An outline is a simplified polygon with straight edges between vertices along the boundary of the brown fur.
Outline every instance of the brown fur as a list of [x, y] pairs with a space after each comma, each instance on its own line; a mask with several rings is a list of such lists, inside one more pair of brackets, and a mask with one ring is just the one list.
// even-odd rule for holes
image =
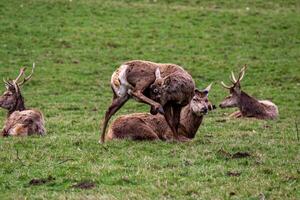
[[2, 136], [24, 136], [36, 134], [42, 135], [46, 133], [44, 126], [44, 118], [41, 112], [37, 110], [27, 110], [25, 107], [23, 98], [19, 87], [17, 81], [10, 82], [6, 81], [6, 90], [2, 96], [0, 96], [0, 107], [8, 110], [7, 118], [1, 133]]
[[163, 108], [165, 112], [164, 116], [172, 131], [175, 137], [179, 136], [178, 135], [178, 130], [180, 122], [181, 109], [190, 102], [194, 95], [195, 88], [195, 84], [191, 76], [186, 72], [181, 72], [177, 71], [170, 74], [162, 78], [158, 68], [155, 73], [156, 75], [156, 79], [150, 87], [150, 98], [160, 103]]
[[165, 77], [173, 73], [181, 73], [188, 74], [180, 66], [173, 64], [163, 64], [151, 62], [149, 61], [136, 60], [123, 63], [113, 74], [111, 80], [111, 85], [114, 95], [113, 100], [111, 104], [106, 112], [103, 124], [102, 131], [101, 142], [104, 142], [106, 129], [109, 119], [126, 103], [128, 99], [132, 97], [136, 100], [147, 104], [151, 106], [151, 114], [163, 113], [164, 111], [161, 105], [157, 102], [150, 98], [148, 94], [149, 90], [149, 86], [156, 80], [155, 73], [156, 69], [159, 69], [161, 73], [161, 77]]
[[39, 135], [43, 135], [47, 132], [46, 131], [44, 127], [44, 120], [43, 116], [41, 112], [37, 110], [25, 110], [21, 111], [16, 111], [11, 114], [7, 119], [4, 126], [2, 133], [3, 136], [9, 136], [7, 135], [16, 136], [25, 136], [37, 134]]
[[213, 108], [212, 104], [208, 100], [207, 95], [208, 91], [199, 91], [197, 89], [193, 98], [188, 105], [183, 108], [181, 112], [180, 123], [178, 131], [178, 137], [175, 139], [173, 133], [163, 115], [160, 114], [156, 115], [152, 115], [149, 113], [136, 113], [122, 116], [118, 118], [114, 121], [110, 127], [107, 135], [105, 140], [120, 139], [145, 140], [172, 140], [187, 141], [195, 137], [197, 131], [203, 120], [203, 116], [208, 110], [212, 110]]
[[[270, 101], [266, 100], [258, 100], [241, 90], [240, 80], [243, 78], [244, 72], [246, 68], [243, 68], [237, 81], [232, 81], [234, 82], [233, 86], [229, 87], [225, 85], [222, 83], [225, 88], [229, 89], [230, 95], [223, 100], [220, 105], [221, 108], [233, 107], [237, 107], [239, 108], [239, 112], [234, 112], [229, 116], [237, 118], [242, 117], [253, 117], [259, 119], [276, 119], [278, 116], [278, 109], [276, 105]], [[235, 80], [235, 78], [233, 74], [232, 72], [233, 80]]]

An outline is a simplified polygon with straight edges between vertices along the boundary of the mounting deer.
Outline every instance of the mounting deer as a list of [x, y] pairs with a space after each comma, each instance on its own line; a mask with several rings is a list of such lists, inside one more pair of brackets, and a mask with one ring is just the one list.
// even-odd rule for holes
[[33, 64], [32, 70], [30, 75], [26, 77], [21, 81], [18, 80], [24, 75], [25, 76], [25, 68], [21, 68], [19, 74], [16, 79], [12, 80], [13, 81], [4, 80], [6, 90], [0, 98], [0, 107], [8, 110], [7, 118], [3, 129], [1, 133], [2, 136], [24, 136], [36, 134], [41, 135], [45, 134], [44, 121], [43, 116], [41, 112], [37, 110], [27, 109], [25, 107], [24, 100], [21, 93], [20, 87], [28, 81], [30, 80], [33, 74], [35, 65]]
[[[151, 114], [157, 114], [158, 112], [164, 115], [176, 138], [180, 117], [180, 112], [182, 107], [188, 104], [194, 95], [195, 85], [191, 76], [180, 66], [173, 64], [163, 64], [139, 60], [135, 60], [133, 61], [125, 62], [114, 72], [111, 78], [111, 86], [114, 94], [112, 103], [106, 112], [102, 130], [101, 140], [102, 144], [105, 140], [105, 133], [108, 122], [112, 115], [116, 113], [125, 103], [131, 96], [136, 100], [147, 104], [151, 106]], [[160, 100], [157, 102], [150, 98], [149, 95], [153, 97], [156, 100]], [[157, 82], [152, 87], [152, 89], [149, 88], [152, 83]], [[163, 102], [162, 105], [158, 102]]]
[[[113, 122], [109, 128], [106, 140], [119, 139], [146, 140], [175, 140], [173, 133], [165, 119], [163, 115], [159, 114], [155, 115], [151, 115], [150, 113], [135, 113], [133, 114], [125, 115], [118, 118]], [[208, 110], [214, 109], [214, 106], [209, 102], [208, 98], [208, 94], [211, 87], [211, 83], [206, 89], [202, 90], [195, 89], [195, 94], [191, 101], [182, 109], [180, 117], [180, 122], [178, 131], [178, 135], [179, 141], [188, 141], [194, 138], [198, 129], [202, 122], [204, 115], [208, 113]]]
[[241, 70], [239, 74], [238, 79], [236, 79], [234, 74], [235, 73], [231, 72], [231, 81], [233, 85], [232, 86], [228, 86], [222, 82], [220, 83], [222, 84], [224, 88], [229, 89], [230, 95], [223, 100], [220, 105], [221, 108], [235, 107], [239, 107], [239, 111], [237, 111], [231, 114], [230, 117], [238, 118], [241, 117], [252, 117], [260, 119], [276, 119], [278, 115], [278, 109], [276, 105], [270, 101], [268, 100], [257, 100], [253, 97], [252, 97], [243, 91], [242, 92], [240, 82], [243, 78], [245, 73], [246, 67], [245, 65]]

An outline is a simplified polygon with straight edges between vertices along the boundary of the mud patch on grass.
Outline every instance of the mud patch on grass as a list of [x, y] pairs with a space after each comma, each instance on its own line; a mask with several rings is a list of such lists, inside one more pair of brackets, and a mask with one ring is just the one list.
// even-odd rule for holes
[[51, 176], [48, 176], [48, 178], [43, 178], [39, 179], [35, 178], [31, 180], [30, 179], [29, 185], [31, 186], [42, 185], [50, 182], [55, 180], [55, 178]]
[[232, 153], [228, 152], [223, 149], [219, 149], [221, 150], [218, 150], [217, 154], [222, 157], [226, 159], [237, 159], [242, 158], [251, 157], [251, 154], [247, 152], [238, 152]]
[[91, 189], [95, 187], [97, 185], [93, 182], [89, 181], [82, 181], [72, 186], [72, 188], [81, 189]]
[[228, 171], [227, 174], [227, 176], [230, 176], [237, 177], [241, 175], [241, 172], [233, 171]]
[[250, 157], [251, 156], [250, 153], [246, 152], [237, 152], [233, 154], [232, 155], [233, 160], [234, 159], [241, 158]]

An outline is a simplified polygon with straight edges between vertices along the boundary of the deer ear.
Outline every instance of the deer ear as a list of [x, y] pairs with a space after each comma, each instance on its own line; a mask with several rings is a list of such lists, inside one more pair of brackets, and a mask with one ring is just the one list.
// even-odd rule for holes
[[161, 75], [160, 70], [158, 67], [155, 72], [155, 75], [156, 79], [161, 79]]
[[207, 94], [207, 96], [211, 88], [212, 84], [212, 83], [204, 89], [203, 92]]
[[204, 91], [205, 90], [200, 90], [196, 88], [195, 91], [195, 95], [198, 95], [203, 98], [204, 97], [208, 95], [208, 92]]

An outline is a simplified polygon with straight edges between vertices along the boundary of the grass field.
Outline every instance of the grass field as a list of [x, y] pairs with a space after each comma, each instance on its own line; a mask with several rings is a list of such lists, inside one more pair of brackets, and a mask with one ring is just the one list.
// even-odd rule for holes
[[[300, 2], [296, 0], [217, 1], [169, 0], [146, 1], [48, 0], [2, 0], [0, 4], [0, 77], [16, 77], [20, 66], [31, 66], [35, 61], [36, 71], [32, 80], [23, 89], [27, 107], [38, 108], [44, 112], [48, 134], [44, 137], [16, 138], [0, 138], [0, 199], [264, 199], [300, 199], [300, 141], [297, 137], [296, 124], [300, 127]], [[243, 90], [260, 99], [270, 99], [279, 106], [280, 118], [274, 121], [262, 121], [251, 119], [229, 119], [225, 117], [235, 109], [216, 110], [208, 115], [193, 141], [189, 143], [141, 142], [122, 141], [110, 142], [103, 145], [98, 144], [99, 128], [106, 109], [110, 103], [112, 95], [109, 83], [112, 72], [123, 62], [131, 59], [140, 59], [158, 62], [171, 62], [181, 65], [192, 74], [199, 88], [203, 88], [214, 81], [210, 100], [217, 105], [228, 94], [219, 84], [221, 80], [227, 82], [231, 70], [238, 71], [245, 63], [249, 66], [242, 84]], [[115, 116], [136, 112], [149, 112], [149, 106], [130, 100]], [[83, 181], [95, 184], [90, 190], [72, 187]], [[239, 152], [250, 153], [248, 157], [234, 159], [232, 155]], [[46, 179], [39, 185], [30, 184], [34, 179]], [[7, 113], [1, 109], [0, 120], [3, 124]]]

